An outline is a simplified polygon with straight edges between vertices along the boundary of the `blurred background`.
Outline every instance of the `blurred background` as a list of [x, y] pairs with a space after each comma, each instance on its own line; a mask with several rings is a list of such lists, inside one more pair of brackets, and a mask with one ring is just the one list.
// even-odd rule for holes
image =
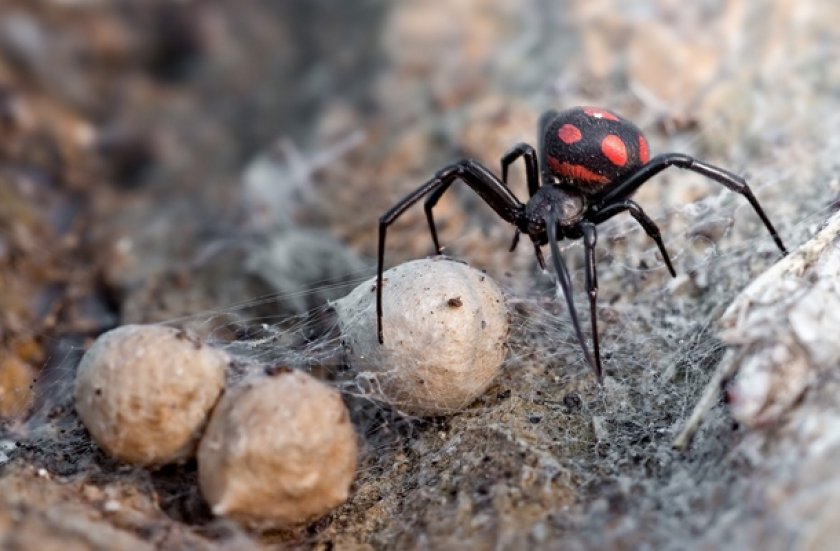
[[[16, 434], [38, 434], [62, 400], [75, 355], [99, 333], [122, 323], [174, 321], [214, 338], [235, 341], [248, 321], [299, 319], [373, 274], [378, 217], [448, 162], [469, 155], [497, 171], [500, 155], [520, 140], [536, 145], [536, 121], [543, 110], [595, 104], [623, 114], [646, 132], [654, 152], [681, 151], [745, 175], [790, 248], [804, 240], [837, 205], [840, 140], [840, 4], [816, 0], [644, 0], [452, 0], [261, 1], [181, 0], [3, 0], [0, 14], [0, 423]], [[464, 426], [422, 426], [388, 444], [382, 460], [403, 470], [391, 472], [371, 458], [351, 503], [334, 516], [302, 532], [247, 544], [404, 547], [462, 545], [478, 548], [548, 544], [562, 536], [574, 546], [618, 546], [618, 540], [669, 546], [717, 525], [712, 544], [723, 541], [734, 527], [715, 524], [717, 506], [734, 506], [719, 484], [699, 491], [697, 520], [656, 516], [668, 501], [655, 481], [630, 490], [641, 470], [600, 472], [592, 446], [572, 461], [549, 467], [558, 434], [532, 435], [511, 420], [521, 412], [501, 399], [483, 404], [508, 431], [483, 469], [421, 462], [425, 452], [408, 440], [438, 449], [437, 433], [463, 436], [483, 424], [480, 411]], [[673, 171], [640, 190], [636, 199], [659, 221], [683, 278], [670, 286], [654, 247], [631, 222], [617, 220], [604, 227], [599, 254], [603, 303], [610, 305], [603, 337], [615, 359], [646, 372], [638, 353], [658, 371], [680, 362], [674, 345], [704, 334], [718, 307], [775, 258], [774, 245], [748, 207], [702, 178]], [[235, 538], [196, 512], [166, 475], [125, 480], [86, 447], [84, 453], [32, 451], [0, 466], [0, 535], [14, 529], [24, 549], [49, 536], [42, 528], [58, 501], [71, 501], [93, 530], [139, 532], [142, 525], [161, 547], [213, 548]], [[520, 300], [552, 299], [552, 280], [536, 271], [530, 246], [506, 253], [513, 231], [466, 189], [447, 194], [436, 211], [447, 252], [486, 270]], [[535, 365], [521, 384], [505, 380], [496, 391], [533, 399], [546, 376], [540, 359], [562, 341], [551, 362], [585, 372], [561, 308], [551, 329], [527, 327], [512, 350], [513, 366]], [[409, 211], [389, 233], [387, 265], [433, 252], [421, 208]], [[685, 413], [721, 347], [703, 341], [692, 388], [678, 394]], [[102, 492], [129, 492], [137, 502], [134, 520], [101, 513]], [[61, 473], [76, 485], [36, 485], [38, 468]], [[697, 326], [673, 322], [647, 343], [638, 339], [669, 316], [696, 320]], [[579, 244], [565, 244], [573, 267], [581, 267]], [[512, 187], [521, 199], [528, 196], [518, 167]], [[155, 507], [155, 491], [178, 503]], [[539, 452], [513, 445], [532, 437]], [[107, 548], [78, 536], [83, 548]], [[30, 513], [10, 521], [23, 502]], [[621, 518], [649, 519], [630, 527]]]

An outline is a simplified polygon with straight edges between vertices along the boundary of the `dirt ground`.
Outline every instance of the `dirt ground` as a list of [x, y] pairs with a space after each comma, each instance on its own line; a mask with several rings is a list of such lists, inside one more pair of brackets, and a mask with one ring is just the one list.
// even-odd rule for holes
[[[840, 136], [840, 6], [817, 0], [705, 0], [701, 2], [584, 0], [344, 2], [7, 0], [0, 5], [0, 549], [675, 549], [698, 548], [830, 549], [839, 540], [840, 470], [832, 459], [840, 451], [839, 350], [831, 346], [795, 362], [783, 356], [837, 332], [827, 316], [802, 338], [803, 314], [772, 310], [757, 327], [791, 319], [772, 339], [788, 348], [762, 357], [752, 333], [735, 330], [755, 305], [719, 321], [741, 291], [781, 257], [763, 226], [742, 198], [697, 175], [668, 170], [634, 197], [659, 223], [679, 276], [671, 280], [656, 248], [628, 216], [601, 225], [598, 258], [604, 385], [589, 373], [550, 274], [539, 272], [529, 245], [507, 253], [513, 231], [466, 189], [447, 194], [436, 211], [446, 252], [488, 272], [506, 291], [514, 327], [501, 377], [465, 411], [448, 417], [417, 419], [364, 399], [343, 362], [328, 304], [374, 274], [378, 216], [447, 163], [468, 155], [497, 171], [500, 155], [520, 140], [536, 145], [535, 127], [541, 111], [579, 105], [602, 105], [637, 122], [656, 152], [681, 151], [745, 175], [791, 252], [810, 240], [838, 209]], [[294, 530], [255, 533], [212, 515], [197, 489], [195, 461], [152, 471], [120, 464], [97, 449], [73, 411], [72, 388], [77, 359], [97, 335], [122, 323], [165, 322], [191, 329], [247, 362], [303, 368], [342, 389], [359, 436], [359, 468], [349, 501], [321, 520]], [[426, 222], [419, 206], [406, 213], [388, 234], [387, 265], [431, 254]], [[831, 233], [786, 272], [814, 286], [831, 271], [815, 267], [838, 243]], [[671, 446], [711, 379], [717, 382], [703, 424], [686, 450]], [[578, 312], [586, 313], [581, 245], [563, 242], [577, 292]], [[528, 195], [518, 168], [511, 187], [521, 199]], [[771, 307], [797, 295], [772, 293]]]

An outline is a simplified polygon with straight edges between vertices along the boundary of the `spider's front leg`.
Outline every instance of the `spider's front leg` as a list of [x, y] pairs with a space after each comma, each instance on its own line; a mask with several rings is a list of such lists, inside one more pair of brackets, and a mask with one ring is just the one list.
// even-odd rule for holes
[[524, 209], [523, 205], [501, 180], [477, 161], [467, 159], [443, 168], [430, 180], [400, 201], [385, 213], [379, 220], [378, 262], [376, 292], [377, 329], [379, 343], [384, 343], [382, 321], [382, 297], [384, 262], [384, 256], [387, 228], [409, 208], [425, 196], [429, 195], [425, 205], [425, 209], [436, 251], [441, 251], [432, 214], [432, 209], [440, 198], [456, 180], [461, 180], [477, 193], [503, 220], [514, 225]]
[[596, 375], [600, 381], [602, 377], [602, 372], [600, 354], [599, 336], [597, 320], [597, 300], [598, 292], [597, 275], [595, 261], [595, 247], [597, 243], [597, 232], [596, 225], [590, 222], [582, 222], [580, 226], [582, 232], [585, 251], [586, 283], [590, 306], [590, 311], [592, 336]]
[[558, 281], [563, 291], [570, 317], [572, 321], [573, 327], [587, 361], [594, 371], [600, 382], [601, 379], [601, 368], [600, 361], [596, 361], [592, 356], [586, 343], [579, 321], [574, 303], [572, 292], [572, 284], [568, 269], [562, 256], [557, 243], [558, 239], [557, 230], [557, 220], [553, 213], [545, 219], [548, 244], [551, 252], [552, 260], [558, 279]]

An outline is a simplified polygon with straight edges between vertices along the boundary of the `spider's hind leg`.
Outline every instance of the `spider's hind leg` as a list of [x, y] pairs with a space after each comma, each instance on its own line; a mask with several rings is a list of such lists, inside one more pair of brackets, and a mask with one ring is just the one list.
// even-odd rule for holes
[[634, 200], [626, 199], [605, 206], [590, 219], [593, 223], [598, 224], [605, 221], [622, 212], [628, 211], [631, 215], [642, 227], [650, 238], [654, 240], [672, 277], [676, 277], [676, 273], [667, 250], [662, 239], [660, 230], [656, 224]]
[[703, 162], [685, 154], [673, 153], [666, 153], [655, 157], [622, 182], [599, 198], [599, 204], [605, 206], [629, 197], [642, 185], [664, 169], [674, 166], [700, 174], [722, 185], [728, 189], [743, 196], [750, 204], [762, 222], [783, 255], [787, 256], [788, 252], [776, 230], [745, 180], [739, 176], [719, 167]]

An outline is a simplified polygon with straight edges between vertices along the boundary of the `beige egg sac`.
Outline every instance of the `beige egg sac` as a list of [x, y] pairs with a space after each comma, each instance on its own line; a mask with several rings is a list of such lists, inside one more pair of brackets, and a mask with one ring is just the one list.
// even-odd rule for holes
[[288, 528], [320, 517], [347, 500], [356, 469], [357, 455], [356, 435], [349, 418], [348, 412], [338, 392], [310, 376], [298, 371], [288, 370], [248, 380], [225, 394], [214, 411], [198, 452], [199, 485], [202, 493], [216, 515], [223, 515], [257, 529]]
[[383, 345], [377, 341], [375, 280], [366, 281], [345, 297], [333, 303], [349, 358], [360, 387], [373, 397], [409, 414], [422, 416], [448, 414], [462, 410], [484, 392], [498, 374], [507, 351], [506, 343], [509, 331], [509, 315], [502, 292], [496, 283], [485, 274], [463, 263], [442, 258], [414, 260], [398, 266], [384, 273], [383, 298]]
[[225, 353], [204, 344], [178, 329], [155, 325], [127, 325], [115, 329], [100, 336], [85, 354], [78, 368], [75, 387], [75, 406], [80, 418], [98, 445], [108, 454], [124, 462], [145, 466], [156, 466], [184, 460], [192, 455], [210, 411], [221, 393], [229, 358]]

